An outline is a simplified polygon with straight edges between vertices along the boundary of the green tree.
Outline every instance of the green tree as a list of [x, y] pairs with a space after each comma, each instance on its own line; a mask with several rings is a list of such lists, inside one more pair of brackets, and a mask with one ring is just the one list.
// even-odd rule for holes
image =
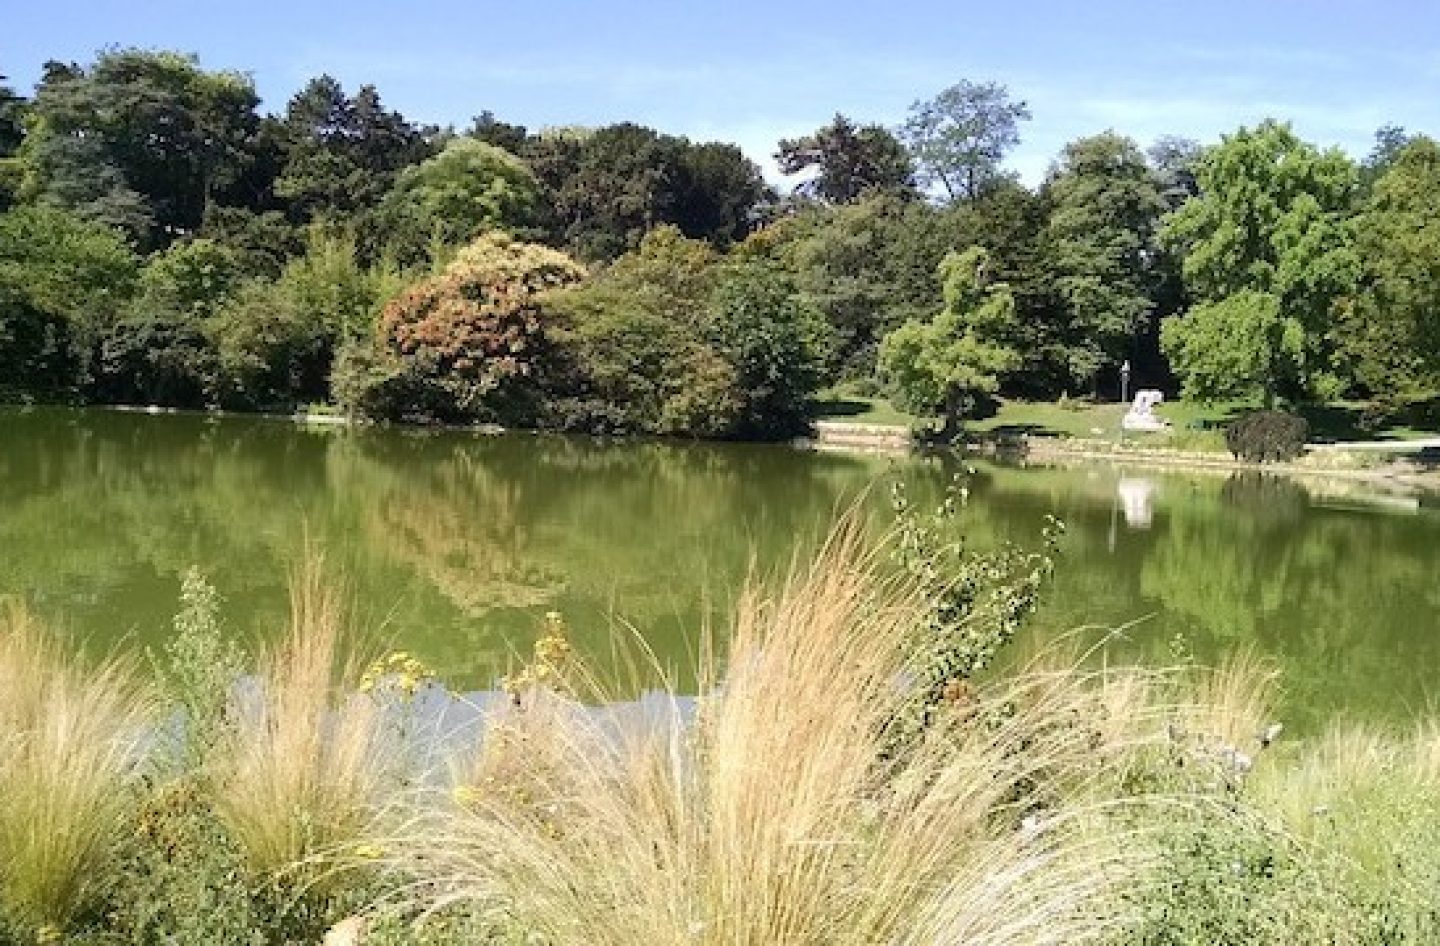
[[283, 153], [283, 165], [274, 184], [275, 193], [285, 201], [293, 217], [301, 222], [319, 218], [344, 222], [377, 205], [392, 186], [402, 170], [429, 157], [435, 151], [424, 130], [407, 121], [400, 113], [386, 109], [375, 86], [364, 85], [350, 98], [338, 81], [326, 74], [311, 80], [288, 103], [284, 117], [275, 133]]
[[972, 409], [977, 397], [998, 391], [1003, 375], [1019, 364], [1018, 354], [1010, 340], [1016, 327], [1015, 302], [1006, 284], [992, 282], [989, 274], [990, 254], [979, 246], [948, 254], [940, 266], [945, 305], [931, 320], [910, 320], [886, 336], [881, 345], [879, 361], [881, 373], [887, 378], [899, 402], [908, 409], [921, 414], [942, 413], [945, 425], [941, 435], [948, 440], [958, 435], [962, 418]]
[[873, 375], [879, 338], [904, 321], [933, 311], [941, 304], [937, 266], [950, 247], [940, 213], [929, 204], [878, 191], [845, 205], [809, 204], [782, 218], [748, 243], [747, 252], [761, 252], [783, 263], [794, 275], [801, 292], [823, 315], [834, 338], [829, 372], [844, 379], [868, 379]]
[[168, 309], [187, 317], [203, 319], [213, 315], [238, 289], [245, 277], [244, 260], [226, 244], [208, 238], [196, 238], [175, 243], [148, 260], [141, 274], [137, 307], [141, 309]]
[[950, 201], [973, 199], [1003, 176], [1001, 165], [1006, 155], [1019, 141], [1019, 122], [1030, 120], [1031, 114], [1025, 102], [1014, 100], [1005, 85], [994, 82], [977, 83], [963, 80], [940, 92], [934, 99], [914, 102], [901, 133], [923, 181], [930, 186], [938, 183]]
[[385, 261], [366, 267], [351, 236], [316, 225], [309, 232], [305, 251], [287, 263], [278, 278], [248, 279], [207, 322], [206, 333], [213, 343], [217, 359], [215, 397], [222, 404], [243, 407], [281, 408], [330, 399], [330, 380], [337, 353], [370, 344], [381, 308], [404, 288], [404, 277], [397, 267]]
[[31, 106], [32, 120], [21, 154], [25, 177], [22, 193], [29, 199], [59, 205], [89, 219], [124, 227], [148, 246], [161, 246], [198, 230], [208, 204], [242, 203], [238, 191], [253, 154], [259, 120], [255, 110], [259, 100], [249, 77], [236, 73], [203, 71], [194, 58], [167, 52], [119, 50], [102, 53], [90, 69], [49, 63]]
[[1394, 401], [1423, 398], [1440, 393], [1440, 236], [1433, 222], [1440, 218], [1440, 145], [1428, 137], [1416, 137], [1397, 154], [1377, 182], [1356, 224], [1358, 257], [1364, 262], [1361, 284], [1353, 305], [1344, 312], [1337, 334], [1358, 381], [1373, 396]]
[[706, 334], [709, 343], [733, 369], [742, 404], [734, 432], [741, 436], [770, 439], [792, 435], [804, 429], [808, 421], [810, 399], [818, 386], [826, 354], [825, 326], [819, 314], [804, 301], [789, 275], [779, 267], [761, 260], [742, 260], [731, 263], [722, 272], [708, 300]]
[[1153, 306], [1155, 239], [1164, 207], [1156, 180], [1135, 142], [1111, 132], [1069, 143], [1047, 184], [1052, 210], [1047, 229], [1058, 293], [1065, 307], [1066, 365], [1072, 382], [1098, 384], [1101, 370], [1115, 365], [1130, 353], [1138, 330]]
[[94, 353], [101, 337], [129, 303], [137, 283], [140, 261], [116, 232], [52, 207], [19, 207], [0, 215], [0, 364], [5, 384], [46, 392], [73, 391], [89, 383]]
[[780, 140], [775, 158], [782, 173], [789, 175], [808, 173], [812, 176], [795, 187], [798, 193], [834, 204], [851, 203], [872, 190], [911, 193], [914, 188], [914, 169], [904, 148], [893, 134], [880, 125], [858, 125], [838, 112], [830, 123], [805, 136]]
[[1335, 148], [1323, 152], [1297, 138], [1288, 126], [1268, 121], [1253, 129], [1242, 128], [1205, 153], [1195, 169], [1201, 193], [1165, 219], [1163, 239], [1184, 255], [1183, 275], [1194, 304], [1185, 314], [1168, 319], [1162, 330], [1162, 345], [1188, 396], [1204, 399], [1261, 395], [1270, 403], [1278, 393], [1298, 397], [1334, 393], [1331, 331], [1336, 304], [1353, 290], [1360, 270], [1349, 220], [1359, 179], [1353, 162]]
[[508, 123], [497, 118], [493, 112], [486, 110], [473, 118], [467, 136], [499, 147], [513, 154], [520, 155], [524, 153], [529, 140], [529, 134], [525, 126]]
[[1058, 291], [1050, 234], [1051, 200], [1048, 190], [1037, 193], [1015, 181], [1000, 180], [974, 200], [958, 202], [944, 209], [940, 225], [945, 248], [981, 246], [989, 253], [986, 273], [993, 282], [1005, 284], [1015, 304], [1017, 325], [1013, 338], [1022, 362], [1002, 380], [1005, 392], [1024, 397], [1052, 397], [1066, 390], [1070, 381], [1067, 309]]
[[557, 319], [557, 339], [570, 364], [551, 395], [550, 424], [597, 433], [643, 433], [716, 437], [728, 434], [738, 423], [744, 400], [733, 368], [705, 338], [706, 305], [718, 275], [719, 256], [708, 243], [687, 238], [674, 226], [662, 226], [646, 236], [637, 249], [626, 254], [592, 280], [550, 296], [547, 301]]
[[733, 145], [693, 142], [630, 122], [595, 129], [553, 128], [529, 139], [522, 154], [543, 184], [548, 213], [546, 228], [555, 242], [567, 245], [586, 260], [610, 260], [639, 245], [645, 234], [660, 226], [673, 223], [687, 237], [705, 239], [721, 249], [744, 236], [757, 206], [768, 194], [759, 169]]
[[532, 221], [539, 198], [539, 184], [527, 165], [519, 158], [498, 147], [472, 138], [461, 137], [449, 141], [440, 153], [403, 171], [380, 207], [379, 220], [389, 234], [389, 242], [411, 259], [430, 241], [437, 240], [446, 245], [461, 244], [490, 229], [521, 231]]
[[1362, 183], [1371, 188], [1397, 161], [1409, 145], [1416, 141], [1418, 137], [1407, 132], [1403, 127], [1392, 124], [1388, 124], [1377, 129], [1374, 135], [1374, 146], [1362, 163], [1361, 170]]
[[22, 173], [19, 163], [14, 157], [24, 138], [24, 114], [27, 102], [5, 83], [6, 77], [0, 74], [0, 213], [9, 207], [20, 187]]
[[1203, 146], [1191, 139], [1174, 135], [1165, 135], [1157, 139], [1145, 152], [1167, 210], [1175, 210], [1200, 192], [1196, 177], [1196, 167], [1204, 151]]

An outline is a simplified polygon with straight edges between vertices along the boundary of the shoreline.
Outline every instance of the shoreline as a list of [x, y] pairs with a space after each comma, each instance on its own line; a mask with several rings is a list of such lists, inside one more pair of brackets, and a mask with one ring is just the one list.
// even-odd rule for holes
[[[1222, 453], [1124, 446], [1111, 441], [1075, 440], [1057, 437], [974, 438], [955, 448], [930, 448], [916, 442], [909, 428], [893, 425], [864, 424], [833, 420], [816, 420], [809, 435], [775, 442], [810, 451], [868, 454], [911, 455], [934, 449], [955, 449], [1005, 460], [1062, 464], [1106, 462], [1144, 468], [1220, 472], [1261, 472], [1297, 478], [1315, 478], [1368, 483], [1410, 493], [1440, 493], [1440, 464], [1393, 456], [1371, 463], [1360, 451], [1339, 449], [1326, 444], [1307, 444], [1305, 457], [1333, 457], [1335, 464], [1305, 463], [1262, 464], [1239, 460]], [[310, 411], [282, 412], [209, 410], [126, 404], [91, 404], [78, 407], [132, 414], [248, 418], [285, 421], [298, 425], [352, 428], [395, 428], [422, 431], [442, 431], [489, 435], [511, 432], [543, 433], [491, 424], [422, 424], [369, 420], [340, 414]], [[629, 436], [606, 438], [622, 440]]]
[[1367, 483], [1411, 493], [1440, 493], [1440, 466], [1399, 458], [1391, 458], [1375, 464], [1367, 464], [1355, 453], [1310, 444], [1302, 458], [1331, 456], [1348, 465], [1325, 465], [1301, 462], [1263, 464], [1240, 460], [1222, 454], [1154, 449], [1108, 448], [1091, 443], [1070, 445], [1053, 438], [1025, 438], [1022, 443], [1010, 448], [992, 442], [980, 445], [983, 452], [996, 456], [1010, 455], [1024, 460], [1056, 463], [1108, 461], [1115, 464], [1149, 468], [1217, 472], [1253, 472], [1280, 475], [1298, 479], [1325, 479]]
[[[1011, 439], [984, 437], [969, 439], [959, 449], [995, 458], [1056, 464], [1107, 462], [1119, 465], [1160, 469], [1218, 472], [1259, 472], [1293, 477], [1369, 483], [1411, 493], [1440, 493], [1440, 465], [1382, 453], [1340, 448], [1326, 444], [1309, 444], [1299, 462], [1263, 464], [1240, 460], [1223, 453], [1126, 446], [1109, 441], [1024, 436]], [[815, 423], [815, 436], [801, 445], [819, 451], [903, 454], [922, 452], [928, 448], [915, 442], [908, 428], [883, 425], [849, 424], [837, 421], [821, 421]], [[1304, 462], [1307, 457], [1329, 462]]]

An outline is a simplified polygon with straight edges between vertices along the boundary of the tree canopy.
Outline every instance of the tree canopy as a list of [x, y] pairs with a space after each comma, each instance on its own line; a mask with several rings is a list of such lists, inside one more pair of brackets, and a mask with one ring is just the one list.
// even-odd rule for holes
[[939, 92], [934, 98], [915, 102], [901, 131], [916, 166], [926, 184], [938, 184], [949, 200], [974, 199], [1003, 175], [1001, 165], [1006, 155], [1020, 141], [1019, 124], [1032, 118], [1026, 102], [1013, 99], [1005, 86], [999, 83], [963, 80]]
[[1166, 325], [1161, 340], [1188, 394], [1203, 398], [1284, 394], [1302, 396], [1334, 388], [1331, 340], [1327, 328], [1338, 302], [1354, 289], [1360, 268], [1348, 219], [1356, 194], [1358, 174], [1354, 163], [1337, 149], [1322, 151], [1298, 139], [1288, 125], [1268, 121], [1252, 129], [1241, 129], [1204, 154], [1195, 165], [1200, 194], [1167, 217], [1163, 237], [1184, 254], [1183, 275], [1195, 305]]
[[979, 246], [947, 255], [940, 266], [945, 304], [930, 320], [910, 320], [885, 337], [880, 352], [880, 365], [901, 404], [922, 414], [943, 414], [947, 436], [956, 435], [962, 417], [973, 408], [978, 397], [997, 392], [1003, 376], [1020, 362], [1011, 340], [1016, 326], [1014, 299], [1006, 285], [991, 280], [989, 252]]

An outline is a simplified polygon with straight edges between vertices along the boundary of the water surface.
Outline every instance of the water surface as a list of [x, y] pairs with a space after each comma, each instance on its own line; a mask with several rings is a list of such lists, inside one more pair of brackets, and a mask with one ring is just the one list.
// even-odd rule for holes
[[[900, 477], [920, 501], [934, 497], [958, 468], [950, 461], [807, 453], [781, 446], [598, 441], [537, 435], [305, 428], [274, 419], [121, 413], [101, 410], [0, 409], [0, 595], [16, 595], [89, 647], [153, 648], [167, 637], [183, 571], [199, 566], [224, 594], [228, 627], [251, 641], [284, 626], [286, 574], [310, 547], [323, 549], [330, 567], [346, 579], [362, 622], [372, 634], [419, 654], [457, 688], [487, 687], [532, 640], [544, 612], [561, 611], [581, 648], [608, 666], [614, 622], [632, 625], [667, 663], [685, 668], [704, 624], [723, 626], [725, 607], [748, 572], [776, 572], [815, 545], [837, 513], [862, 497], [880, 528], [890, 481]], [[974, 543], [1033, 542], [1049, 512], [1069, 527], [1059, 571], [1033, 634], [1043, 642], [1085, 625], [1114, 658], [1169, 662], [1178, 651], [1206, 660], [1239, 645], [1273, 656], [1284, 672], [1284, 717], [1308, 728], [1341, 712], [1376, 719], [1402, 719], [1429, 708], [1440, 645], [1440, 504], [1375, 493], [1374, 488], [1238, 475], [1157, 473], [1103, 466], [1037, 470], [980, 465], [964, 525]]]

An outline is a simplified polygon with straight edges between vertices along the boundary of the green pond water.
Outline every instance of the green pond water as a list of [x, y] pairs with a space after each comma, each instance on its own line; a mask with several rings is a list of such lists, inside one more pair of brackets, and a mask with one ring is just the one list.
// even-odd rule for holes
[[[579, 648], [606, 667], [617, 622], [636, 629], [666, 663], [684, 670], [705, 624], [722, 628], [727, 605], [749, 572], [774, 573], [812, 547], [838, 513], [859, 499], [883, 528], [891, 480], [902, 478], [919, 503], [935, 498], [959, 466], [952, 460], [814, 454], [782, 446], [597, 441], [564, 437], [302, 427], [277, 419], [137, 414], [98, 410], [0, 409], [0, 596], [17, 596], [85, 647], [144, 649], [166, 640], [183, 571], [197, 565], [223, 593], [227, 627], [252, 641], [284, 625], [287, 572], [312, 546], [347, 583], [361, 626], [372, 638], [415, 652], [456, 689], [487, 688], [532, 641], [545, 611], [562, 612]], [[1080, 629], [1084, 641], [1110, 640], [1097, 659], [1171, 661], [1176, 641], [1203, 661], [1242, 645], [1272, 656], [1283, 672], [1283, 719], [1307, 729], [1341, 713], [1391, 722], [1430, 710], [1440, 663], [1440, 501], [1389, 496], [1354, 484], [1315, 484], [1251, 475], [1190, 475], [1095, 467], [1026, 469], [979, 463], [963, 524], [973, 543], [1034, 542], [1048, 512], [1067, 522], [1062, 558], [1046, 604], [1020, 652]]]

